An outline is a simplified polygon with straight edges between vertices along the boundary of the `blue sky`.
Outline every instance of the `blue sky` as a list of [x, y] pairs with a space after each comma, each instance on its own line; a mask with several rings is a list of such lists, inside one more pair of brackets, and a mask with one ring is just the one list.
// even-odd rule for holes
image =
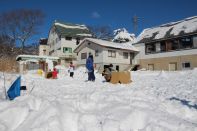
[[189, 17], [197, 15], [197, 0], [73, 0], [69, 1], [65, 0], [0, 0], [0, 12], [2, 12], [20, 8], [41, 9], [46, 15], [45, 23], [40, 29], [40, 34], [31, 41], [38, 41], [38, 38], [43, 37], [48, 37], [48, 32], [54, 20], [59, 20], [67, 22], [80, 24], [91, 25], [107, 25], [114, 29], [121, 28], [125, 27], [129, 32], [133, 32], [132, 17], [135, 15], [140, 17], [138, 24], [138, 28], [137, 35], [145, 28], [147, 28], [174, 21], [180, 20]]

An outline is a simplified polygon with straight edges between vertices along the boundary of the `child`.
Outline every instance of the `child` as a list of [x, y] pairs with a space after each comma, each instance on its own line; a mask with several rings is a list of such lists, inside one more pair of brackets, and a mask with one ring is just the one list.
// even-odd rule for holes
[[70, 72], [70, 77], [74, 78], [73, 77], [74, 73], [74, 68], [75, 68], [72, 62], [70, 62], [69, 69], [68, 71]]
[[52, 73], [52, 77], [53, 79], [57, 79], [57, 75], [58, 73], [55, 67]]

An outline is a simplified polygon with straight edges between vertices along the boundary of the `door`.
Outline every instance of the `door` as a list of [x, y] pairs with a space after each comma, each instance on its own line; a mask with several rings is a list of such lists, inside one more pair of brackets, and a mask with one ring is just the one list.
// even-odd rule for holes
[[169, 63], [169, 71], [176, 71], [177, 69], [177, 63]]
[[148, 70], [152, 70], [153, 72], [154, 68], [154, 64], [148, 64]]

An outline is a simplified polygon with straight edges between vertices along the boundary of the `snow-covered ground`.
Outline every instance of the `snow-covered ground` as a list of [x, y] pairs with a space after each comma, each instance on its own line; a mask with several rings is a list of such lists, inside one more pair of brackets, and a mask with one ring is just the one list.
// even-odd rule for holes
[[[21, 96], [12, 101], [6, 100], [4, 98], [3, 85], [3, 77], [1, 72], [0, 74], [0, 131], [197, 131], [197, 70], [171, 72], [157, 71], [143, 71], [131, 72], [132, 80], [133, 82], [129, 84], [118, 84], [114, 85], [109, 83], [104, 82], [103, 78], [100, 74], [96, 73], [96, 82], [85, 82], [87, 78], [87, 75], [84, 68], [80, 68], [75, 71], [74, 78], [70, 78], [68, 74], [64, 75], [60, 75], [58, 79], [46, 79], [32, 72], [22, 76], [22, 85], [26, 85], [28, 89], [27, 91], [23, 91]], [[18, 76], [15, 74], [5, 74], [6, 86], [10, 86], [11, 82]]]

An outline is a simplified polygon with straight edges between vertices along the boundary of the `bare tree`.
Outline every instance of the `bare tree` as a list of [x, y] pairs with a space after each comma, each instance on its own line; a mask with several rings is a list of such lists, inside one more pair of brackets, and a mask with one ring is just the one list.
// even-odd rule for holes
[[111, 28], [112, 27], [106, 26], [88, 26], [88, 27], [90, 31], [93, 35], [95, 38], [102, 39], [111, 40], [113, 37], [113, 32]]
[[38, 27], [39, 27], [43, 24], [44, 20], [44, 15], [42, 11], [40, 10], [22, 9], [17, 9], [19, 10], [14, 10], [0, 14], [0, 29], [1, 27], [0, 34], [3, 35], [8, 36], [16, 44], [20, 44], [22, 49], [22, 51], [26, 44], [26, 42], [27, 40], [34, 35], [38, 33]]

